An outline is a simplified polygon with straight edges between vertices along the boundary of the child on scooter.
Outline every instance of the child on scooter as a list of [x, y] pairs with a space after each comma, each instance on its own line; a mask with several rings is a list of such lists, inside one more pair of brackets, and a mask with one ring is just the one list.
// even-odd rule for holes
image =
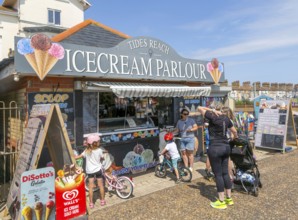
[[180, 183], [181, 181], [180, 176], [179, 178], [178, 167], [178, 160], [180, 159], [180, 155], [176, 144], [173, 140], [173, 133], [169, 132], [170, 133], [165, 134], [164, 139], [166, 141], [166, 145], [165, 148], [159, 153], [162, 155], [166, 154], [168, 152], [170, 155], [172, 163], [175, 173], [177, 180], [176, 179], [176, 184]]

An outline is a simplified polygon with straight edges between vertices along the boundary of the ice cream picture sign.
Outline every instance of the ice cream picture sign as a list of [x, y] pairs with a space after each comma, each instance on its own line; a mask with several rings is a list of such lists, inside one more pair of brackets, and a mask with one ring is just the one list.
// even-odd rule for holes
[[55, 180], [56, 200], [59, 201], [56, 206], [56, 219], [71, 219], [76, 217], [81, 216], [86, 214], [86, 201], [84, 175], [81, 168], [73, 164], [69, 165], [65, 164], [63, 168], [57, 172], [57, 176]]
[[220, 63], [219, 62], [216, 58], [213, 58], [212, 61], [207, 63], [207, 70], [210, 74], [216, 85], [219, 81], [222, 73], [223, 71], [223, 65]]
[[18, 41], [17, 45], [17, 49], [20, 54], [25, 56], [25, 58], [41, 80], [43, 80], [47, 74], [53, 67], [58, 61], [64, 58], [64, 48], [60, 44], [56, 43], [52, 43], [49, 37], [43, 34], [35, 34], [30, 38], [32, 39], [24, 38]]
[[21, 211], [22, 219], [29, 220], [55, 220], [55, 208], [56, 204], [55, 195], [55, 188], [54, 184], [55, 176], [55, 172], [53, 167], [47, 167], [39, 169], [27, 171], [22, 174], [21, 183]]

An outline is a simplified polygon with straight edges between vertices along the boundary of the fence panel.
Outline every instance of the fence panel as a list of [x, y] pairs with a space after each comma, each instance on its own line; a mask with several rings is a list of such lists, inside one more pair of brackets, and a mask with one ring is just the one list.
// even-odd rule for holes
[[7, 196], [11, 182], [13, 178], [19, 151], [21, 146], [23, 135], [24, 124], [21, 119], [20, 115], [21, 109], [15, 101], [11, 101], [7, 106], [4, 101], [0, 101], [0, 208], [2, 208], [6, 202]]

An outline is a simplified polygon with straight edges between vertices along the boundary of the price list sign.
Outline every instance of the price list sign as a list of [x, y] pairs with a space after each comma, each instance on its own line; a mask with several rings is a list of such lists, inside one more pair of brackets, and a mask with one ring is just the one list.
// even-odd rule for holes
[[292, 116], [291, 113], [291, 109], [289, 105], [290, 102], [287, 100], [262, 100], [260, 104], [259, 116], [257, 129], [255, 139], [255, 146], [260, 147], [269, 148], [279, 150], [283, 150], [286, 144], [286, 140], [289, 128], [289, 120]]

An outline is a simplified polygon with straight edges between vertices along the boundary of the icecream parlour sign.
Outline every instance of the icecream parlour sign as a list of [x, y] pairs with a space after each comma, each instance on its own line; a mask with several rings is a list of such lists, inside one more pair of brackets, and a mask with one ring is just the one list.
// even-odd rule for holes
[[123, 41], [113, 48], [104, 48], [94, 47], [72, 44], [51, 42], [50, 38], [43, 34], [36, 34], [29, 38], [16, 38], [15, 61], [16, 71], [21, 74], [36, 73], [42, 81], [46, 75], [82, 76], [99, 78], [136, 79], [178, 81], [212, 82], [217, 83], [224, 80], [224, 71], [223, 64], [214, 59], [211, 61], [203, 61], [192, 59], [187, 59], [180, 56], [170, 46], [163, 42], [154, 38], [144, 37], [129, 38]]

